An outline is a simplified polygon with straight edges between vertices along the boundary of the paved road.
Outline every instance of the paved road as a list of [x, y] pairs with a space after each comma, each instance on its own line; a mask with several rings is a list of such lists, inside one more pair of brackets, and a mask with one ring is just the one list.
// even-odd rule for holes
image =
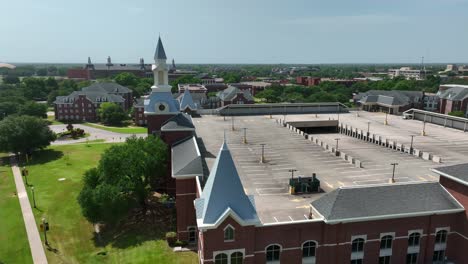
[[32, 255], [33, 261], [36, 264], [41, 264], [48, 263], [40, 236], [32, 210], [21, 174], [15, 158], [13, 156], [11, 159], [11, 165], [14, 176], [15, 183], [23, 217], [26, 229], [28, 239]]
[[[123, 142], [129, 137], [133, 136], [134, 134], [125, 134], [113, 132], [101, 129], [91, 127], [79, 124], [72, 125], [76, 128], [80, 128], [91, 135], [87, 138], [83, 138], [75, 140], [58, 140], [52, 143], [52, 145], [59, 145], [72, 144], [76, 143], [85, 142], [88, 140], [95, 140], [102, 139], [106, 142]], [[66, 131], [66, 125], [49, 125], [51, 130], [57, 133]], [[146, 134], [135, 134], [140, 137], [146, 137]]]

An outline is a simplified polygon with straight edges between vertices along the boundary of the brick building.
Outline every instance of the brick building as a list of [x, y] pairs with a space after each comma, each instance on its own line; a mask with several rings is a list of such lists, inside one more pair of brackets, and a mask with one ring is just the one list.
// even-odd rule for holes
[[303, 76], [299, 76], [297, 77], [296, 78], [296, 83], [301, 85], [308, 86], [314, 86], [319, 84], [321, 80], [321, 78], [317, 77]]
[[115, 103], [121, 106], [125, 110], [129, 109], [133, 104], [132, 91], [129, 89], [116, 83], [95, 83], [90, 86], [85, 87], [80, 91], [75, 91], [67, 96], [58, 96], [54, 102], [54, 111], [56, 120], [65, 121], [89, 121], [93, 122], [98, 120], [98, 110], [101, 104], [105, 102]]
[[218, 92], [217, 97], [218, 99], [219, 97], [219, 103], [218, 107], [222, 107], [231, 104], [252, 104], [254, 103], [254, 99], [252, 95], [248, 89], [241, 90], [241, 89], [235, 86], [229, 86], [229, 87], [222, 91]]
[[386, 112], [390, 114], [400, 114], [405, 111], [412, 108], [420, 109], [424, 109], [425, 104], [424, 97], [424, 92], [416, 91], [398, 91], [394, 90], [390, 91], [380, 90], [371, 90], [355, 95], [353, 99], [356, 104], [360, 106], [363, 110], [372, 112], [381, 111]]
[[445, 114], [455, 111], [461, 111], [464, 113], [465, 117], [468, 116], [468, 85], [441, 85], [437, 94], [440, 99], [439, 105], [440, 113]]
[[326, 193], [316, 193], [308, 202], [308, 214], [301, 220], [264, 223], [259, 214], [260, 206], [272, 206], [273, 210], [284, 210], [275, 203], [276, 196], [269, 196], [260, 204], [255, 200], [261, 196], [247, 195], [244, 188], [245, 178], [240, 177], [228, 144], [224, 141], [211, 167], [208, 177], [204, 180], [203, 161], [192, 120], [189, 115], [180, 112], [180, 106], [170, 93], [170, 86], [166, 83], [165, 60], [162, 45], [158, 44], [156, 62], [153, 67], [155, 82], [150, 95], [144, 101], [144, 114], [148, 116], [148, 134], [157, 134], [170, 146], [171, 158], [166, 183], [166, 191], [176, 196], [177, 230], [178, 239], [187, 241], [197, 248], [200, 263], [228, 264], [247, 263], [306, 263], [353, 263], [405, 263], [412, 264], [435, 263], [468, 263], [468, 215], [465, 209], [468, 204], [468, 164], [437, 168], [434, 172], [440, 174], [440, 182], [409, 182], [388, 184], [341, 187]]

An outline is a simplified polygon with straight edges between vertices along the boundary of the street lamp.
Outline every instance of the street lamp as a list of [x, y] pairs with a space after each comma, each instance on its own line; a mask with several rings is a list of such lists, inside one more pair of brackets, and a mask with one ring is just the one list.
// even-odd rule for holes
[[291, 172], [291, 179], [295, 178], [294, 177], [294, 172], [298, 171], [296, 170], [298, 169], [289, 169], [288, 172]]
[[426, 122], [426, 114], [424, 115], [423, 128], [421, 134], [422, 136], [426, 136], [426, 130], [425, 132]]
[[399, 163], [391, 163], [392, 164], [389, 164], [393, 166], [393, 170], [391, 182], [392, 183], [396, 182], [395, 181], [394, 177], [395, 175], [395, 169], [398, 164]]
[[28, 173], [28, 169], [27, 171], [26, 167], [23, 167], [22, 171], [22, 175], [26, 178], [25, 179], [26, 186], [29, 186], [27, 177]]
[[335, 138], [336, 143], [336, 147], [335, 151], [338, 152], [338, 143], [340, 139], [341, 138]]
[[384, 125], [388, 125], [388, 112], [384, 113], [386, 114], [385, 117]]
[[233, 132], [235, 130], [234, 125], [234, 116], [231, 116], [231, 128]]
[[246, 132], [247, 128], [243, 128], [244, 132], [243, 141], [244, 144], [247, 144]]
[[47, 232], [49, 229], [49, 224], [46, 219], [47, 218], [42, 218], [42, 228], [44, 232], [44, 235], [45, 245], [49, 245], [47, 238]]
[[36, 205], [35, 194], [34, 190], [34, 186], [31, 187], [33, 202], [33, 207], [36, 208], [37, 208]]
[[262, 149], [260, 163], [264, 163], [265, 162], [264, 153], [264, 146], [267, 145], [263, 143], [259, 145], [263, 146], [262, 147]]
[[414, 135], [410, 135], [411, 137], [410, 152], [410, 154], [413, 154], [413, 143], [415, 135], [414, 137]]
[[367, 131], [367, 135], [369, 138], [370, 132], [370, 123], [372, 122], [368, 121], [367, 124], [368, 124]]

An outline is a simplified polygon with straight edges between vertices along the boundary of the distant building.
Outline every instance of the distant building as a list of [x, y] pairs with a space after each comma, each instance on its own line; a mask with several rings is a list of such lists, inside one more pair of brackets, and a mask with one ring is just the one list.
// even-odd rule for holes
[[429, 111], [438, 112], [439, 108], [439, 101], [440, 99], [438, 95], [434, 93], [424, 93], [424, 110]]
[[132, 91], [129, 89], [116, 83], [96, 83], [84, 88], [80, 91], [75, 91], [67, 96], [58, 96], [54, 102], [55, 120], [66, 121], [89, 121], [93, 122], [98, 120], [98, 110], [101, 104], [105, 102], [109, 102], [118, 104], [126, 111], [132, 104]]
[[225, 105], [234, 104], [252, 104], [254, 103], [254, 99], [252, 95], [248, 89], [242, 90], [238, 88], [235, 86], [229, 86], [228, 88], [220, 92], [218, 92], [217, 96], [219, 99], [219, 103], [218, 107], [227, 106]]
[[296, 77], [296, 83], [300, 85], [309, 86], [314, 86], [320, 84], [321, 78], [317, 77], [303, 76], [298, 76], [300, 77]]
[[468, 85], [462, 85], [448, 84], [446, 85], [440, 85], [439, 90], [437, 94], [440, 99], [439, 105], [440, 109], [440, 113], [445, 114], [455, 111], [462, 111], [468, 117], [468, 112], [467, 108], [468, 102]]
[[413, 69], [410, 67], [402, 67], [399, 69], [389, 69], [388, 72], [388, 76], [391, 78], [399, 77], [403, 77], [406, 79], [411, 79], [420, 80], [425, 78], [425, 76], [429, 71], [417, 69]]
[[270, 82], [262, 81], [252, 81], [248, 82], [241, 82], [241, 84], [248, 85], [251, 87], [250, 90], [251, 94], [254, 96], [259, 92], [263, 91], [264, 90], [272, 85]]
[[412, 108], [423, 109], [424, 105], [424, 93], [419, 91], [400, 91], [392, 90], [394, 91], [378, 90], [371, 90], [366, 92], [355, 95], [353, 99], [355, 103], [359, 105], [363, 110], [367, 111], [376, 112], [381, 111], [386, 112], [390, 114], [400, 114], [405, 111]]
[[[119, 74], [124, 72], [131, 73], [138, 77], [144, 77], [151, 78], [153, 74], [151, 68], [151, 64], [145, 64], [143, 58], [140, 58], [139, 64], [131, 64], [113, 63], [110, 55], [107, 59], [107, 63], [103, 64], [96, 64], [92, 63], [91, 59], [92, 58], [88, 57], [88, 63], [81, 68], [77, 69], [69, 69], [67, 72], [67, 76], [69, 79], [92, 80], [102, 78], [112, 78]], [[189, 75], [193, 76], [197, 73], [195, 71], [179, 70], [176, 69], [174, 61], [171, 67], [172, 68], [168, 70], [169, 82], [183, 76]]]

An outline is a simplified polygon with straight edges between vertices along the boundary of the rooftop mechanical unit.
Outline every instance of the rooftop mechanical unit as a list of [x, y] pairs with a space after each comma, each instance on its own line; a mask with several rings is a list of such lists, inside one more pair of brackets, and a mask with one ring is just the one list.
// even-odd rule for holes
[[289, 190], [290, 194], [313, 193], [320, 192], [320, 180], [318, 180], [315, 173], [313, 173], [311, 177], [298, 176], [297, 178], [291, 178], [289, 181]]

